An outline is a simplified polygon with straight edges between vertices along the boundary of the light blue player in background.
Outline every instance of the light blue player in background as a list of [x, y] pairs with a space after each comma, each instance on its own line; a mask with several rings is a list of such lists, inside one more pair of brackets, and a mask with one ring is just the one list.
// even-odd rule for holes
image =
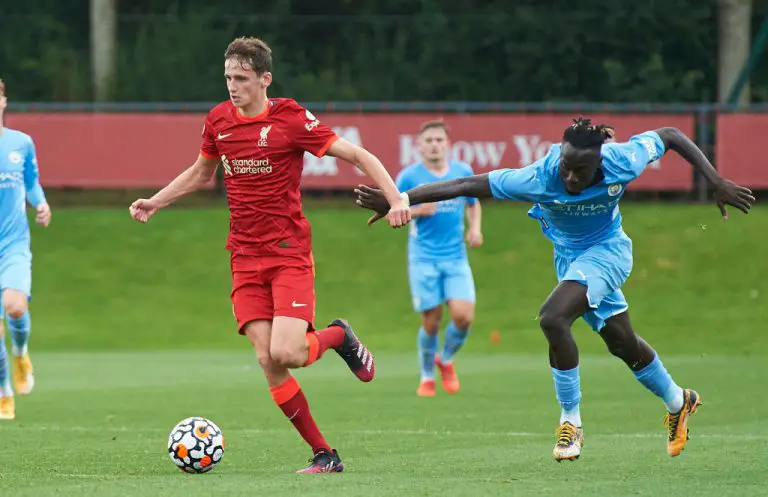
[[[648, 165], [658, 160], [669, 150], [674, 150], [695, 168], [713, 187], [714, 197], [723, 217], [727, 219], [726, 204], [748, 213], [755, 200], [750, 190], [721, 178], [697, 145], [677, 128], [663, 128], [635, 135], [626, 143], [612, 143], [613, 133], [609, 127], [592, 125], [589, 119], [579, 118], [565, 130], [561, 143], [552, 146], [545, 157], [522, 169], [500, 169], [487, 174], [429, 184], [404, 192], [402, 197], [414, 204], [440, 201], [460, 197], [493, 198], [534, 203], [528, 215], [537, 220], [554, 246], [554, 260], [558, 284], [539, 310], [539, 324], [549, 344], [549, 360], [561, 413], [553, 455], [556, 461], [577, 459], [580, 455], [584, 437], [579, 407], [581, 397], [578, 349], [571, 332], [573, 322], [581, 316], [600, 336], [610, 352], [625, 362], [640, 383], [663, 402], [666, 408], [667, 452], [672, 457], [680, 455], [688, 439], [688, 421], [701, 402], [697, 391], [682, 388], [675, 383], [653, 348], [636, 334], [630, 322], [627, 303], [621, 289], [631, 272], [633, 260], [631, 239], [624, 232], [618, 204], [628, 184], [639, 176]], [[369, 224], [385, 216], [390, 207], [379, 190], [361, 185], [357, 190], [358, 205], [376, 211]]]
[[[436, 392], [434, 369], [436, 365], [440, 371], [443, 386], [447, 393], [457, 393], [460, 385], [453, 361], [456, 354], [465, 342], [473, 320], [475, 303], [475, 287], [465, 244], [465, 211], [468, 221], [466, 240], [470, 247], [475, 248], [483, 244], [481, 228], [481, 207], [477, 199], [460, 197], [435, 203], [427, 203], [413, 207], [411, 211], [414, 219], [410, 227], [408, 247], [409, 280], [414, 309], [422, 314], [422, 325], [418, 332], [418, 354], [420, 369], [420, 384], [416, 394], [420, 396], [434, 396]], [[418, 142], [422, 161], [404, 168], [395, 180], [401, 192], [428, 183], [472, 176], [473, 172], [469, 164], [448, 160], [448, 128], [442, 120], [424, 122], [420, 128]], [[446, 327], [443, 350], [438, 354], [439, 331], [444, 303], [448, 306], [451, 320]]]
[[[47, 227], [51, 218], [51, 211], [39, 181], [38, 167], [34, 144], [30, 136], [19, 131], [3, 127], [3, 117], [7, 102], [4, 83], [0, 79], [0, 287], [2, 291], [2, 306], [10, 331], [12, 347], [13, 379], [16, 392], [21, 395], [29, 395], [34, 385], [34, 375], [27, 347], [30, 331], [30, 319], [28, 304], [31, 293], [31, 266], [30, 233], [26, 210], [27, 201], [37, 210], [36, 223]], [[7, 351], [0, 318], [0, 420], [15, 419], [15, 404], [11, 385]]]

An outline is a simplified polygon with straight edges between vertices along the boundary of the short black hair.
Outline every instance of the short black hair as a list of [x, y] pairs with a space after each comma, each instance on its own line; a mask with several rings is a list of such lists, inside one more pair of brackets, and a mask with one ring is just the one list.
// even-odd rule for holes
[[613, 127], [609, 125], [592, 125], [591, 119], [580, 116], [572, 121], [575, 123], [565, 129], [562, 140], [579, 149], [599, 148], [607, 138], [613, 137]]

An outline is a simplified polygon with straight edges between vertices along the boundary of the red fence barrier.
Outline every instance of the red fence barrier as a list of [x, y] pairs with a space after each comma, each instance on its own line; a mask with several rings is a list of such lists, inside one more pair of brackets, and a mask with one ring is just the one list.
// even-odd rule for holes
[[716, 148], [716, 155], [717, 167], [721, 175], [741, 185], [753, 188], [768, 188], [768, 165], [765, 160], [766, 154], [766, 140], [768, 136], [768, 114], [718, 114], [717, 119]]
[[[29, 113], [12, 115], [7, 125], [32, 135], [36, 143], [43, 185], [50, 187], [72, 186], [81, 187], [162, 187], [193, 161], [199, 148], [203, 114], [126, 113], [113, 114], [85, 113]], [[448, 115], [443, 117], [451, 129], [451, 158], [468, 162], [478, 174], [502, 167], [518, 167], [529, 164], [545, 154], [551, 143], [559, 141], [563, 131], [572, 122], [573, 114], [504, 114]], [[402, 167], [419, 160], [416, 140], [419, 126], [424, 121], [438, 116], [430, 114], [362, 114], [328, 113], [317, 116], [348, 141], [362, 145], [380, 158], [394, 177]], [[625, 140], [636, 133], [665, 126], [674, 126], [693, 137], [695, 120], [692, 115], [668, 114], [614, 114], [591, 114], [593, 122], [610, 124], [616, 127], [619, 140]], [[307, 153], [305, 157], [303, 186], [308, 189], [348, 188], [366, 180], [355, 168], [332, 157], [316, 158]], [[693, 187], [691, 168], [674, 153], [651, 165], [629, 188], [636, 190], [688, 191]]]

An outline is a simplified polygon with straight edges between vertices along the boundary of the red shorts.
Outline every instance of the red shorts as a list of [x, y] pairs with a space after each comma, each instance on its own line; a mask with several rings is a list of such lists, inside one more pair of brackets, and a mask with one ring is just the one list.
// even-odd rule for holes
[[312, 330], [315, 315], [314, 264], [312, 255], [304, 256], [253, 256], [235, 254], [231, 255], [232, 286], [231, 299], [239, 333], [244, 335], [244, 327], [248, 322], [256, 320], [271, 320], [276, 316], [291, 317], [305, 320]]

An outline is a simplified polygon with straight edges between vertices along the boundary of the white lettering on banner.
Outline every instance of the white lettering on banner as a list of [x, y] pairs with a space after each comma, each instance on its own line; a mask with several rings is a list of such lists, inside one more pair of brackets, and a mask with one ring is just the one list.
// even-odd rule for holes
[[[486, 141], [457, 141], [452, 144], [449, 153], [449, 159], [468, 163], [474, 168], [483, 169], [500, 167], [507, 146], [506, 142]], [[399, 139], [400, 145], [400, 152], [399, 157], [401, 168], [422, 160], [418, 148], [418, 136], [410, 135], [400, 135]]]
[[416, 140], [414, 136], [408, 135], [400, 135], [399, 139], [400, 143], [399, 151], [400, 149], [399, 160], [401, 167], [405, 167], [409, 165], [420, 161], [420, 157]]
[[502, 158], [507, 146], [505, 142], [476, 141], [470, 142], [458, 141], [454, 143], [451, 152], [451, 158], [458, 161], [465, 162], [476, 168], [484, 169], [489, 167], [495, 169], [501, 165]]
[[519, 166], [523, 167], [531, 164], [537, 160], [545, 156], [551, 147], [553, 142], [542, 141], [539, 135], [513, 135], [513, 141], [518, 151], [520, 157], [519, 162]]
[[[319, 158], [308, 152], [304, 154], [302, 176], [338, 176], [337, 158], [327, 155]], [[356, 145], [363, 146], [360, 133], [357, 127], [353, 126], [338, 126], [331, 129], [340, 137]], [[356, 168], [354, 168], [359, 175], [365, 175]]]

